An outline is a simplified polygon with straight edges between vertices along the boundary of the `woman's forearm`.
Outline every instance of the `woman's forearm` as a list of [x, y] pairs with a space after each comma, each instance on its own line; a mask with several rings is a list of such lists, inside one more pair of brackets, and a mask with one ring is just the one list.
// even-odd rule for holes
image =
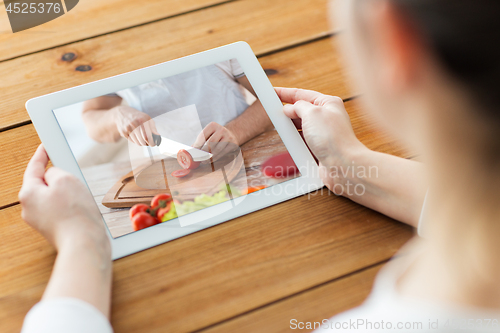
[[366, 149], [354, 153], [351, 157], [351, 164], [339, 169], [337, 173], [343, 188], [343, 195], [356, 202], [397, 220], [408, 224], [417, 228], [423, 203], [428, 186], [423, 165], [418, 162]]
[[110, 310], [110, 305], [112, 274], [111, 253], [109, 241], [103, 233], [96, 230], [95, 234], [90, 231], [87, 234], [77, 238], [68, 238], [59, 248], [57, 257], [51, 277], [44, 294], [43, 299], [66, 297], [81, 299], [94, 306], [109, 318]]

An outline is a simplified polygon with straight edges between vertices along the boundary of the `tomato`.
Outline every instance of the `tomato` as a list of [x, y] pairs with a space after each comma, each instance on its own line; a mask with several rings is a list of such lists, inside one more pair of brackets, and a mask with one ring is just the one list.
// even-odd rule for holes
[[252, 193], [263, 189], [267, 187], [266, 185], [261, 185], [259, 186], [249, 187], [245, 190], [242, 191], [242, 195], [244, 195]]
[[190, 170], [188, 169], [179, 169], [181, 170], [177, 170], [171, 173], [171, 175], [175, 177], [180, 178], [187, 176], [190, 172]]
[[129, 216], [131, 220], [137, 213], [144, 212], [148, 212], [146, 211], [150, 208], [148, 205], [144, 204], [135, 204], [129, 211]]
[[162, 221], [164, 215], [168, 213], [171, 209], [172, 205], [172, 201], [169, 201], [165, 206], [158, 209], [157, 214], [156, 216], [159, 221]]
[[157, 206], [164, 207], [165, 207], [167, 202], [172, 200], [172, 198], [171, 194], [165, 193], [161, 194], [159, 194], [154, 197], [151, 202], [151, 206], [153, 209], [157, 207]]
[[292, 158], [289, 153], [284, 153], [272, 157], [267, 160], [263, 163], [261, 168], [264, 175], [268, 177], [277, 178], [283, 178], [299, 174], [299, 171]]
[[189, 169], [190, 170], [195, 169], [199, 166], [201, 162], [195, 162], [192, 157], [190, 153], [186, 150], [182, 149], [178, 151], [177, 156], [177, 160], [181, 167], [185, 169]]
[[159, 223], [159, 222], [156, 218], [145, 212], [138, 212], [132, 219], [132, 226], [134, 231], [137, 231], [146, 228], [150, 227]]

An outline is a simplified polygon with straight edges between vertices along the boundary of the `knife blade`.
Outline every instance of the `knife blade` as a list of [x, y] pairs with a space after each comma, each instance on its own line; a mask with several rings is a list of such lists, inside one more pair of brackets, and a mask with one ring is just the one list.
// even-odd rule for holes
[[212, 154], [202, 150], [183, 144], [156, 134], [152, 134], [154, 142], [159, 148], [161, 154], [177, 158], [178, 151], [183, 149], [189, 152], [192, 157], [194, 161], [199, 162], [207, 160], [212, 158]]

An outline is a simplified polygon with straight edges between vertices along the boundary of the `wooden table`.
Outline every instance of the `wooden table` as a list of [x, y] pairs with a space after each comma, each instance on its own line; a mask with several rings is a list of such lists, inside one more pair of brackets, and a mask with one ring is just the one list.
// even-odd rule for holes
[[[372, 149], [412, 159], [414, 155], [399, 146], [360, 111], [359, 94], [347, 85], [345, 72], [334, 47], [339, 37], [327, 22], [327, 0], [182, 0], [153, 0], [140, 2], [128, 0], [85, 0], [69, 13], [49, 23], [15, 35], [10, 32], [5, 11], [0, 11], [0, 154], [0, 209], [0, 332], [18, 332], [25, 314], [40, 298], [47, 283], [56, 254], [47, 242], [21, 220], [17, 194], [22, 182], [22, 174], [39, 141], [23, 105], [29, 98], [162, 62], [239, 40], [248, 41], [275, 86], [299, 86], [344, 98], [356, 133], [362, 142]], [[116, 332], [174, 332], [193, 331], [216, 332], [275, 332], [290, 331], [290, 320], [319, 321], [360, 304], [369, 292], [376, 272], [414, 233], [410, 228], [343, 198], [325, 191], [312, 196], [303, 196], [116, 261], [114, 267], [113, 307], [111, 320]]]

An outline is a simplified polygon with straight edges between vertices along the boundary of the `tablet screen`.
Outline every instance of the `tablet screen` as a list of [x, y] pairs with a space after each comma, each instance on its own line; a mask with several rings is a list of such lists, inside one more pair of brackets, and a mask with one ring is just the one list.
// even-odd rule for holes
[[249, 194], [258, 195], [260, 190], [300, 176], [299, 172], [237, 60], [230, 60], [143, 84], [54, 110], [54, 114], [109, 229], [114, 238], [178, 218], [214, 206], [235, 202]]

